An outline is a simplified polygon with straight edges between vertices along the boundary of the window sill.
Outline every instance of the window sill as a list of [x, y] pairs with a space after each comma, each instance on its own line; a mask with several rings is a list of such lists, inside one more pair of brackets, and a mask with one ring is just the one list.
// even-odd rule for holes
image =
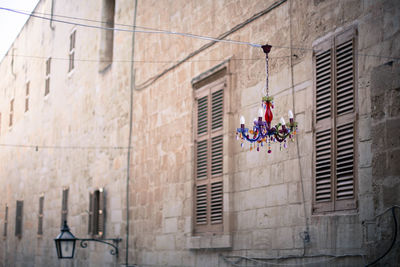
[[227, 249], [232, 247], [232, 240], [231, 235], [217, 235], [213, 236], [193, 236], [187, 237], [187, 241], [186, 239], [188, 249]]

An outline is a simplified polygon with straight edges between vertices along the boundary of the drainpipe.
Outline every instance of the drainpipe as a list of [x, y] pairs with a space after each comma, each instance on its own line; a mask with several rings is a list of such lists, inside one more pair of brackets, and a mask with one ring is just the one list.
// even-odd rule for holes
[[[126, 191], [126, 216], [127, 220], [126, 227], [126, 253], [125, 258], [126, 266], [130, 265], [129, 264], [129, 232], [130, 234], [129, 228], [130, 224], [129, 209], [130, 208], [129, 203], [129, 188], [131, 175], [130, 170], [132, 138], [133, 110], [133, 94], [135, 87], [135, 73], [134, 68], [135, 36], [135, 32], [132, 33], [131, 54], [131, 69], [130, 73], [131, 77], [130, 88], [130, 105], [129, 128], [129, 139], [128, 143], [127, 164], [127, 168]], [[138, 0], [135, 0], [134, 14], [133, 21], [133, 29], [136, 30], [136, 24], [137, 6]]]

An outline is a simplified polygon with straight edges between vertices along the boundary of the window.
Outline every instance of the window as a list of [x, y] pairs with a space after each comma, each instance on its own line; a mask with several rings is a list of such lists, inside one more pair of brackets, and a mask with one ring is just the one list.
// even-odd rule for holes
[[[195, 168], [194, 227], [195, 233], [223, 232], [223, 127], [225, 79], [220, 78], [199, 87], [195, 92], [196, 107], [195, 126]], [[213, 75], [217, 77], [219, 73]]]
[[89, 194], [89, 211], [88, 230], [88, 234], [96, 236], [101, 238], [104, 234], [104, 230], [105, 226], [104, 224], [105, 220], [105, 216], [104, 195], [103, 188], [101, 188]]
[[70, 39], [69, 56], [69, 65], [68, 72], [70, 72], [74, 69], [75, 65], [74, 64], [75, 50], [76, 34], [76, 30], [74, 30], [70, 35]]
[[6, 237], [7, 236], [8, 220], [8, 207], [6, 204], [5, 209], [4, 225], [3, 232], [3, 237]]
[[68, 196], [69, 190], [68, 188], [64, 188], [62, 192], [62, 202], [61, 219], [61, 226], [63, 225], [64, 221], [67, 221], [68, 209]]
[[29, 102], [30, 86], [30, 82], [27, 82], [26, 85], [26, 89], [25, 104], [25, 111], [26, 113], [29, 109]]
[[45, 85], [45, 92], [44, 94], [45, 96], [49, 94], [50, 90], [50, 80], [51, 64], [51, 58], [49, 57], [46, 61], [46, 68]]
[[37, 233], [39, 236], [43, 235], [43, 215], [44, 201], [44, 197], [42, 194], [39, 199], [39, 205], [38, 222], [38, 229]]
[[9, 127], [12, 127], [13, 123], [13, 119], [14, 107], [14, 100], [13, 98], [10, 102], [10, 112], [9, 123]]
[[[113, 55], [113, 43], [114, 35], [113, 37], [114, 31], [112, 30], [101, 30], [100, 49], [99, 53], [100, 61], [100, 71], [104, 70], [112, 63]], [[114, 26], [115, 4], [115, 0], [103, 0], [102, 9], [102, 21], [105, 22], [104, 26], [108, 28], [113, 28]]]
[[355, 161], [356, 149], [355, 135], [356, 131], [356, 86], [356, 63], [355, 59], [356, 43], [356, 33], [354, 29], [335, 36], [314, 48], [321, 52], [316, 53], [314, 58], [315, 74], [315, 122], [314, 143], [315, 147], [314, 166], [314, 185], [313, 212], [324, 212], [356, 209], [356, 165]]
[[23, 215], [23, 201], [16, 201], [16, 217], [15, 232], [15, 236], [20, 237], [18, 238], [22, 237]]

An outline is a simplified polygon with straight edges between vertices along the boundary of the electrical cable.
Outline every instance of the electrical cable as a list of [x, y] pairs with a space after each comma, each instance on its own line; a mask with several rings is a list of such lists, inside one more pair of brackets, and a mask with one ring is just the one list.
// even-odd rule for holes
[[[37, 151], [40, 149], [66, 149], [73, 150], [77, 149], [77, 150], [81, 149], [94, 150], [125, 150], [130, 148], [128, 147], [122, 146], [66, 146], [46, 145], [34, 145], [14, 144], [0, 144], [0, 147], [22, 148], [29, 148], [34, 149]], [[133, 148], [134, 147], [129, 147], [131, 148]]]
[[[298, 164], [301, 188], [302, 195], [303, 209], [306, 230], [302, 233], [299, 233], [300, 238], [303, 240], [303, 256], [307, 255], [306, 254], [306, 243], [310, 243], [310, 237], [309, 218], [307, 215], [305, 192], [303, 178], [301, 162], [300, 154], [300, 150], [298, 138], [295, 138], [296, 146], [297, 160]], [[291, 81], [292, 101], [292, 109], [295, 116], [296, 113], [296, 101], [294, 85], [294, 75], [293, 58], [291, 57], [289, 58], [290, 64]], [[289, 0], [288, 17], [289, 15], [289, 29], [290, 47], [292, 46], [292, 4], [291, 0]], [[294, 50], [290, 49], [290, 54], [293, 55], [293, 51]]]
[[[259, 265], [266, 266], [270, 265], [277, 266], [304, 266], [308, 265], [325, 263], [333, 261], [339, 258], [350, 257], [360, 257], [364, 258], [366, 256], [362, 254], [347, 254], [339, 255], [325, 254], [321, 254], [305, 256], [284, 256], [280, 257], [260, 258], [254, 258], [242, 256], [225, 256], [221, 254], [219, 256], [223, 258], [225, 262], [226, 262], [234, 266], [240, 267], [244, 266], [239, 264], [242, 260], [251, 261], [257, 264], [253, 266], [261, 266]], [[295, 259], [316, 258], [318, 257], [330, 257], [330, 259], [326, 259], [317, 261], [302, 263], [278, 263], [266, 262], [269, 261], [273, 261]], [[234, 263], [229, 258], [238, 259]], [[243, 265], [247, 267], [250, 265]]]
[[[129, 244], [130, 224], [130, 200], [129, 202], [130, 196], [130, 187], [131, 173], [130, 169], [131, 163], [131, 149], [132, 143], [133, 121], [133, 96], [135, 84], [135, 71], [134, 67], [135, 45], [135, 32], [132, 33], [131, 48], [131, 59], [132, 59], [130, 71], [130, 92], [129, 123], [129, 128], [128, 147], [129, 147], [127, 155], [127, 165], [126, 188], [126, 215], [127, 219], [126, 232], [126, 253], [125, 258], [126, 266], [129, 266], [129, 248], [130, 242]], [[133, 22], [134, 28], [136, 24], [138, 0], [135, 0], [134, 14], [133, 18]]]
[[[155, 28], [142, 26], [135, 26], [127, 24], [114, 23], [114, 25], [136, 29], [143, 29], [148, 31], [137, 31], [135, 32], [148, 33], [158, 33], [179, 35], [189, 37], [208, 40], [214, 40], [218, 42], [238, 42], [241, 44], [251, 44], [257, 47], [261, 47], [261, 45], [248, 42], [242, 42], [233, 40], [225, 39], [223, 40], [216, 38], [188, 33], [183, 33], [179, 32], [171, 31]], [[21, 14], [43, 19], [47, 20], [51, 20], [53, 19], [39, 16], [35, 16], [36, 14], [40, 15], [58, 17], [71, 19], [98, 23], [102, 24], [106, 24], [109, 22], [104, 21], [85, 18], [63, 15], [32, 11], [30, 14], [28, 10], [15, 9], [4, 7], [0, 7], [0, 9]], [[374, 57], [383, 58], [396, 60], [400, 60], [400, 57], [387, 56], [367, 54], [363, 53], [355, 53], [359, 56]], [[312, 48], [288, 46], [276, 45], [271, 46], [278, 48], [283, 48], [301, 50], [305, 50], [316, 51]], [[107, 30], [126, 31], [122, 29], [105, 27], [98, 27], [101, 29]], [[56, 22], [72, 24], [76, 24], [78, 23], [63, 21], [56, 21]], [[79, 26], [87, 27], [91, 27], [95, 25], [79, 24]], [[258, 59], [242, 59], [245, 60], [260, 60]], [[84, 61], [97, 61], [99, 60], [81, 60]], [[178, 62], [176, 61], [160, 61], [163, 62]], [[122, 60], [116, 62], [131, 62]], [[139, 62], [153, 62], [151, 61], [136, 61]], [[108, 61], [99, 61], [101, 62], [110, 62]], [[238, 60], [237, 58], [232, 60]], [[285, 0], [281, 2], [288, 1]], [[214, 61], [218, 61], [217, 59]]]
[[[123, 60], [108, 60], [86, 59], [82, 59], [74, 58], [74, 61], [81, 62], [93, 62], [98, 63], [96, 62], [105, 63], [133, 63], [131, 62], [140, 63], [162, 64], [169, 63], [176, 63], [180, 61], [178, 60]], [[9, 57], [17, 57], [26, 58], [41, 59], [46, 60], [50, 57], [41, 56], [29, 55], [10, 55], [6, 54], [2, 56]], [[224, 60], [225, 59], [200, 59], [196, 60], [188, 60], [185, 62], [214, 62], [212, 61], [220, 62]], [[233, 58], [230, 60], [237, 61], [253, 61], [262, 60], [265, 58]], [[57, 57], [51, 57], [52, 60], [60, 60], [67, 61], [71, 60], [69, 58]], [[270, 57], [273, 59], [279, 59], [291, 57], [289, 55], [287, 56], [282, 56]]]
[[0, 7], [0, 10], [3, 10], [16, 13], [25, 15], [45, 20], [66, 24], [83, 27], [90, 28], [105, 30], [115, 31], [128, 32], [147, 33], [152, 34], [167, 34], [193, 38], [198, 39], [216, 42], [222, 42], [235, 44], [242, 45], [246, 45], [257, 48], [261, 47], [261, 44], [240, 41], [227, 39], [216, 38], [188, 33], [182, 33], [173, 31], [157, 30], [139, 30], [135, 28], [133, 29], [126, 29], [111, 27], [106, 27], [86, 24], [73, 22], [64, 20], [54, 19], [36, 15], [31, 13], [20, 11], [13, 9], [8, 8]]
[[[148, 79], [140, 85], [136, 86], [136, 90], [140, 91], [148, 87], [154, 83], [159, 79], [169, 72], [173, 70], [191, 58], [199, 54], [217, 43], [216, 41], [212, 41], [202, 46], [198, 49], [190, 53], [177, 63], [164, 70], [160, 73]], [[228, 31], [218, 36], [218, 39], [223, 39], [235, 32], [241, 29], [248, 24], [262, 16], [268, 13], [282, 4], [288, 0], [281, 0], [273, 3], [272, 5], [256, 14], [251, 17], [243, 22], [235, 26]]]
[[395, 208], [399, 208], [400, 207], [395, 205], [390, 208], [389, 208], [378, 216], [375, 216], [375, 218], [379, 217], [386, 213], [389, 210], [391, 210], [392, 214], [393, 221], [394, 227], [394, 233], [392, 239], [391, 245], [389, 247], [383, 254], [373, 261], [365, 266], [365, 267], [372, 266], [379, 262], [382, 259], [391, 251], [394, 246], [396, 242], [397, 236], [397, 231], [398, 225], [395, 210]]

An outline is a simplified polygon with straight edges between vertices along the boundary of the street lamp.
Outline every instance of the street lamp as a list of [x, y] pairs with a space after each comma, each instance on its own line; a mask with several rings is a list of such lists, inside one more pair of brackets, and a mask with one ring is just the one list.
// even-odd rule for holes
[[61, 229], [61, 233], [59, 234], [55, 240], [55, 242], [58, 258], [61, 259], [73, 258], [75, 250], [75, 245], [77, 238], [71, 233], [66, 221], [64, 221], [64, 223]]
[[[119, 238], [107, 239], [95, 239], [91, 238], [89, 239], [85, 239], [77, 238], [71, 233], [66, 221], [64, 223], [61, 229], [61, 233], [54, 239], [57, 251], [57, 255], [59, 259], [69, 259], [74, 257], [75, 249], [75, 244], [78, 239], [82, 248], [86, 248], [88, 246], [87, 243], [89, 241], [99, 242], [111, 246], [110, 254], [118, 256], [118, 243], [123, 240]], [[106, 242], [108, 241], [112, 241], [114, 243]]]

